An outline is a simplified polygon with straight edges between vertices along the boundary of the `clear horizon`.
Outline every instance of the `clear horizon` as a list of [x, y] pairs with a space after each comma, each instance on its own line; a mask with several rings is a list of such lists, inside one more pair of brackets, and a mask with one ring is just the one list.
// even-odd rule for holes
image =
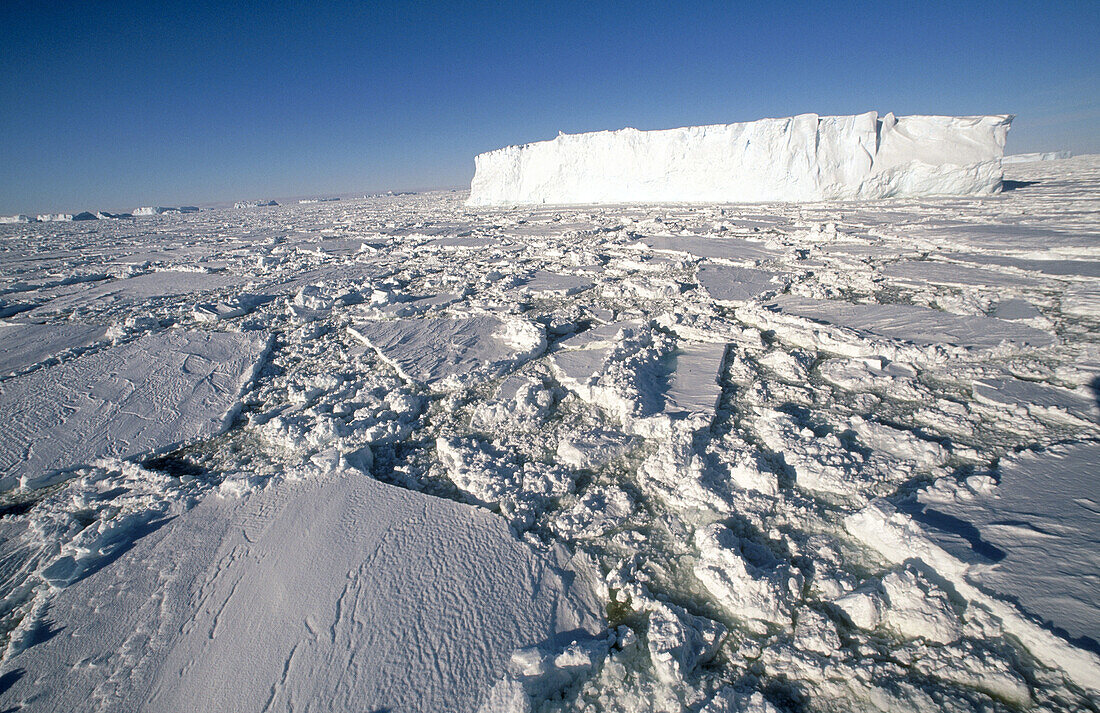
[[738, 8], [723, 4], [513, 4], [499, 9], [458, 3], [428, 7], [336, 5], [246, 9], [205, 6], [155, 9], [125, 2], [45, 9], [29, 3], [9, 3], [1, 10], [4, 106], [0, 107], [0, 214], [130, 210], [142, 205], [211, 204], [243, 200], [468, 187], [475, 154], [507, 145], [544, 140], [565, 133], [624, 128], [652, 129], [734, 122], [805, 113], [1016, 114], [1006, 153], [1057, 150], [1100, 154], [1100, 63], [1093, 48], [1100, 31], [1100, 4], [1067, 2], [1051, 8], [1016, 2], [917, 7], [848, 2], [810, 9], [791, 2]]

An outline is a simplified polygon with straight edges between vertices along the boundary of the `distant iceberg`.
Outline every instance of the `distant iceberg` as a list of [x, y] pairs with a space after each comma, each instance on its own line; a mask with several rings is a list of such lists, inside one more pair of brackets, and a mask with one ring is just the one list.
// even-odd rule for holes
[[158, 215], [172, 211], [175, 209], [156, 206], [144, 206], [135, 209], [132, 213], [133, 216], [151, 216]]
[[243, 209], [255, 207], [259, 207], [278, 206], [277, 202], [273, 200], [268, 200], [264, 201], [239, 201], [234, 204], [234, 209]]
[[559, 136], [553, 140], [503, 148], [477, 156], [468, 205], [637, 203], [642, 202], [783, 202], [868, 199], [933, 195], [988, 195], [1001, 190], [1001, 159], [1012, 115], [968, 116], [883, 116], [870, 112], [852, 116], [820, 116], [813, 114], [751, 122], [650, 131], [629, 129]]
[[1056, 151], [1054, 152], [1042, 152], [1015, 154], [1004, 156], [1001, 162], [1007, 164], [1024, 163], [1072, 158], [1071, 151]]
[[72, 214], [57, 213], [55, 214], [41, 214], [37, 215], [36, 220], [40, 222], [65, 222], [72, 221], [74, 217]]
[[31, 220], [29, 216], [21, 214], [8, 216], [0, 216], [0, 224], [6, 224], [27, 223]]

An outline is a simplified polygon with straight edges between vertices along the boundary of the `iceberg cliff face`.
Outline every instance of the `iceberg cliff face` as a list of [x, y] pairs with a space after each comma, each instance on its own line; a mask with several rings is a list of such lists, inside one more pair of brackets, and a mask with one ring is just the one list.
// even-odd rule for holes
[[960, 117], [879, 115], [870, 112], [858, 115], [829, 117], [812, 114], [742, 123], [650, 131], [627, 129], [560, 136], [550, 141], [508, 147], [478, 155], [468, 206], [650, 202], [750, 202], [844, 200], [940, 194], [983, 195], [999, 191], [1002, 175], [1000, 161], [1012, 115]]

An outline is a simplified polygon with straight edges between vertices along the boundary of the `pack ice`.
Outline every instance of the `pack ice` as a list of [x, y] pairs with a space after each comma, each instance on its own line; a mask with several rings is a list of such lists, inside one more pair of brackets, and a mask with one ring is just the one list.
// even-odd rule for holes
[[[0, 599], [0, 710], [406, 710], [625, 713], [1069, 712], [1095, 710], [1100, 691], [1097, 459], [1100, 455], [1100, 156], [1007, 164], [1013, 190], [997, 195], [832, 203], [534, 206], [472, 212], [459, 192], [395, 195], [116, 220], [0, 224]], [[890, 152], [870, 138], [866, 147], [885, 164]], [[900, 120], [878, 139], [898, 145]], [[824, 133], [819, 150], [841, 156]]]
[[561, 134], [553, 140], [503, 148], [478, 155], [468, 205], [644, 203], [677, 202], [778, 202], [868, 199], [925, 195], [987, 195], [1000, 190], [1002, 175], [1000, 162], [1012, 116], [878, 116], [877, 111], [851, 116], [821, 116], [811, 114], [741, 123], [649, 131], [627, 129], [569, 135]]

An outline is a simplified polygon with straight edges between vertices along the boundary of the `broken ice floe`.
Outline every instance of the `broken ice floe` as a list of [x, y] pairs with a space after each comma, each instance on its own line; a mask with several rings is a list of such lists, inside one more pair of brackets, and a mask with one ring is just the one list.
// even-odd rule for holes
[[101, 325], [61, 324], [38, 324], [0, 323], [0, 376], [15, 373], [41, 362], [62, 352], [89, 345], [105, 337], [108, 329]]
[[34, 488], [49, 484], [65, 471], [104, 457], [125, 458], [148, 452], [156, 452], [197, 438], [214, 436], [226, 426], [242, 389], [250, 380], [268, 344], [268, 336], [257, 333], [212, 333], [174, 331], [146, 336], [128, 344], [85, 355], [67, 362], [0, 383], [0, 429], [4, 436], [0, 445], [0, 489]]
[[966, 317], [926, 308], [903, 305], [855, 304], [832, 301], [813, 300], [790, 296], [776, 298], [774, 304], [781, 312], [923, 345], [943, 344], [974, 348], [990, 348], [1006, 343], [1017, 347], [1050, 345], [1054, 340], [1050, 334], [1024, 325], [988, 317]]
[[407, 380], [431, 385], [449, 378], [456, 379], [467, 375], [485, 379], [502, 375], [507, 369], [542, 352], [547, 344], [541, 328], [521, 318], [504, 318], [493, 316], [479, 316], [466, 318], [431, 318], [360, 323], [351, 328], [353, 334], [373, 348]]

